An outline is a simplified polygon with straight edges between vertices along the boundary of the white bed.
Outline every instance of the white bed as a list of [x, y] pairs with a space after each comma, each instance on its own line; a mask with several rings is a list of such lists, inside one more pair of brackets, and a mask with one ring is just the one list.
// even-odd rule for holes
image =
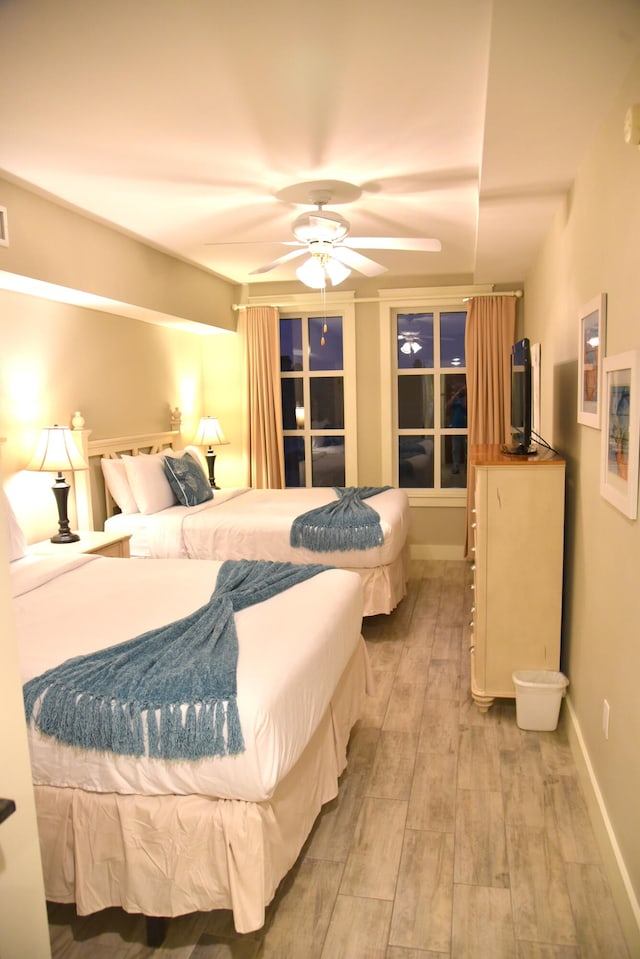
[[[193, 506], [181, 506], [152, 483], [167, 483], [161, 476], [151, 480], [151, 471], [135, 477], [134, 490], [128, 480], [139, 463], [132, 454], [147, 449], [159, 458], [173, 453], [168, 435], [162, 444], [157, 436], [127, 438], [91, 442], [88, 451], [94, 464], [94, 474], [101, 473], [95, 467], [96, 459], [110, 474], [105, 490], [106, 507], [105, 530], [131, 533], [130, 548], [132, 556], [157, 558], [176, 557], [207, 559], [262, 559], [300, 563], [322, 563], [356, 571], [363, 583], [364, 615], [390, 613], [405, 595], [408, 576], [408, 556], [409, 506], [406, 490], [390, 488], [364, 501], [379, 515], [383, 541], [379, 546], [341, 551], [319, 552], [289, 545], [291, 526], [297, 516], [337, 499], [332, 487], [299, 488], [262, 490], [250, 489], [215, 490], [212, 500]], [[152, 465], [146, 455], [143, 460], [145, 470]], [[199, 452], [189, 448], [196, 458]], [[120, 475], [113, 475], [117, 465]]]
[[132, 555], [139, 557], [176, 557], [206, 559], [263, 559], [301, 563], [318, 562], [356, 571], [363, 582], [365, 615], [391, 612], [406, 592], [406, 541], [408, 526], [407, 496], [402, 490], [390, 489], [366, 501], [379, 513], [384, 536], [383, 545], [364, 550], [316, 552], [303, 547], [292, 548], [288, 543], [292, 521], [302, 513], [332, 501], [337, 497], [330, 488], [263, 490], [245, 489], [216, 491], [212, 501], [193, 507], [173, 506], [153, 514], [117, 514], [106, 519], [105, 530], [131, 533], [130, 547]]
[[[345, 767], [348, 735], [359, 714], [367, 676], [366, 651], [361, 637], [362, 589], [357, 575], [332, 568], [234, 616], [238, 640], [237, 701], [246, 750], [238, 755], [206, 758], [197, 761], [138, 758], [71, 747], [28, 726], [47, 899], [75, 903], [80, 915], [115, 906], [150, 916], [170, 917], [198, 910], [232, 908], [238, 932], [259, 928], [278, 884], [295, 861], [322, 805], [337, 795], [337, 779]], [[160, 560], [148, 563], [91, 556], [61, 558], [26, 556], [10, 563], [23, 682], [68, 659], [110, 646], [182, 617], [207, 602], [222, 564], [212, 561]]]

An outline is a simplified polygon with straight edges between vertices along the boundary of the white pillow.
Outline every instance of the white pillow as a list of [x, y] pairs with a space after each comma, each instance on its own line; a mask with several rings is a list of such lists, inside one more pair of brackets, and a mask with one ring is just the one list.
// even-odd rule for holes
[[26, 554], [26, 541], [25, 536], [19, 524], [4, 490], [3, 491], [5, 506], [5, 512], [7, 524], [9, 560], [11, 562], [23, 558]]
[[177, 503], [175, 495], [166, 477], [164, 470], [164, 452], [156, 454], [123, 455], [127, 478], [139, 512], [145, 514], [155, 513]]
[[124, 461], [120, 458], [101, 458], [101, 465], [104, 479], [110, 494], [120, 510], [122, 514], [138, 513], [138, 507], [127, 477]]

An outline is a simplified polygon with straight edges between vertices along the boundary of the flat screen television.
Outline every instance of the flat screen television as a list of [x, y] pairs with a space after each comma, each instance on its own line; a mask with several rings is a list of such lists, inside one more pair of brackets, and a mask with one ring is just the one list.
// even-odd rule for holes
[[533, 455], [536, 451], [531, 444], [532, 414], [532, 371], [530, 339], [524, 338], [513, 344], [511, 352], [511, 388], [510, 426], [512, 437], [512, 445], [504, 448], [505, 452], [511, 455]]

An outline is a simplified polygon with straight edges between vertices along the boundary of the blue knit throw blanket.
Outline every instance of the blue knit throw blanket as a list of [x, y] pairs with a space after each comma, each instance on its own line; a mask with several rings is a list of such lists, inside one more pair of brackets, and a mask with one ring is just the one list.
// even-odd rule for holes
[[27, 682], [23, 689], [26, 714], [42, 732], [70, 745], [127, 755], [189, 760], [242, 753], [245, 748], [237, 707], [236, 671], [239, 649], [233, 613], [271, 597], [329, 568], [325, 566], [259, 561], [227, 561], [222, 564], [214, 591], [208, 603], [183, 619], [145, 633], [125, 643], [70, 660]]
[[290, 533], [290, 546], [295, 547], [304, 547], [317, 552], [344, 551], [357, 549], [364, 550], [383, 544], [384, 538], [378, 513], [363, 500], [391, 488], [392, 487], [334, 487], [338, 499], [300, 515], [293, 522]]

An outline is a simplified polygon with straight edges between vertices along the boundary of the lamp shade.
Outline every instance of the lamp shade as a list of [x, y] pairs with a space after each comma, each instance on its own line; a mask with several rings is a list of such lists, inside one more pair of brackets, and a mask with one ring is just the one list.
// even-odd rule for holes
[[313, 255], [296, 269], [296, 274], [302, 283], [313, 289], [324, 289], [326, 286], [326, 275], [320, 258]]
[[69, 491], [69, 485], [63, 476], [63, 472], [89, 469], [88, 465], [77, 447], [71, 431], [66, 427], [55, 425], [50, 427], [43, 428], [34, 454], [25, 469], [43, 472], [55, 472], [57, 475], [52, 488], [58, 509], [59, 532], [51, 538], [51, 543], [66, 544], [77, 542], [80, 538], [78, 534], [70, 531], [67, 509], [67, 503]]
[[334, 258], [329, 258], [325, 264], [325, 270], [333, 286], [337, 285], [347, 278], [351, 272], [349, 268], [345, 266], [342, 262]]
[[43, 428], [35, 451], [26, 469], [34, 471], [57, 472], [84, 470], [89, 468], [78, 449], [70, 429], [62, 426], [55, 425], [50, 427]]
[[207, 446], [220, 445], [225, 445], [229, 443], [224, 434], [220, 426], [218, 418], [213, 417], [201, 417], [197, 433], [194, 441], [195, 445]]
[[341, 262], [328, 254], [312, 253], [309, 259], [304, 262], [296, 271], [298, 278], [307, 286], [314, 289], [324, 289], [328, 278], [334, 287], [347, 278], [352, 271]]

